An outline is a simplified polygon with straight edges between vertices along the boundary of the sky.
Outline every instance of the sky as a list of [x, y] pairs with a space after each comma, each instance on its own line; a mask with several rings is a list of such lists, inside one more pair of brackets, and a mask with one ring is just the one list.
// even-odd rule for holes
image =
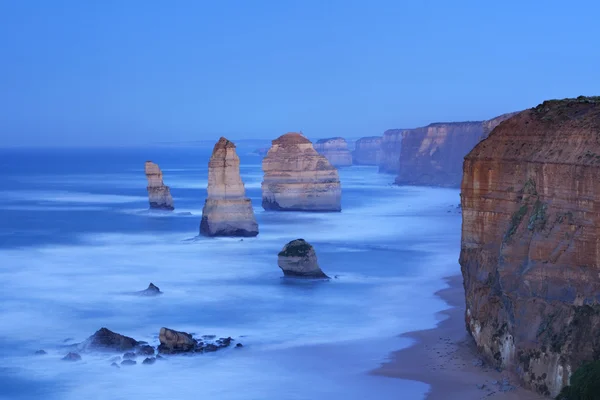
[[488, 119], [503, 113], [532, 107], [547, 99], [600, 94], [600, 50], [597, 31], [600, 2], [589, 0], [571, 2], [548, 0], [461, 1], [437, 0], [302, 0], [203, 1], [131, 0], [0, 0], [0, 146], [130, 145], [213, 139], [223, 135], [231, 139], [274, 138], [286, 132], [300, 130], [310, 137], [355, 137], [379, 135], [389, 128], [413, 128], [434, 122]]

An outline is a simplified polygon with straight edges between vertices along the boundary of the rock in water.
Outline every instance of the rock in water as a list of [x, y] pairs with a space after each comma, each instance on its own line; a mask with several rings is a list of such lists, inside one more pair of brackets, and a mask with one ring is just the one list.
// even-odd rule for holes
[[282, 269], [285, 276], [296, 277], [319, 278], [329, 278], [321, 269], [318, 264], [316, 254], [313, 247], [303, 239], [297, 239], [287, 243], [278, 255], [278, 266]]
[[159, 333], [159, 338], [160, 344], [158, 348], [158, 352], [165, 354], [172, 354], [193, 351], [197, 344], [190, 333], [181, 332], [162, 327]]
[[508, 368], [516, 372], [527, 386], [547, 395], [556, 396], [583, 363], [597, 359], [600, 353], [600, 206], [600, 98], [582, 98], [549, 101], [510, 118], [499, 125], [465, 157], [463, 178], [461, 187], [463, 215], [460, 261], [466, 296], [466, 324], [478, 347], [495, 367]]
[[262, 205], [265, 210], [294, 211], [341, 211], [341, 187], [337, 169], [331, 165], [325, 157], [317, 153], [309, 140], [299, 133], [288, 133], [272, 141], [272, 146], [263, 161], [264, 179], [262, 183]]
[[162, 293], [159, 288], [152, 283], [150, 283], [147, 289], [140, 291], [136, 292], [135, 294], [142, 296], [154, 296], [161, 295]]
[[80, 355], [77, 353], [71, 352], [62, 358], [62, 360], [69, 361], [79, 361], [82, 359]]
[[376, 166], [380, 164], [381, 156], [382, 137], [376, 136], [371, 137], [363, 137], [356, 141], [355, 148], [352, 154], [353, 158], [353, 164], [358, 165], [372, 165]]
[[134, 349], [139, 344], [135, 339], [113, 332], [108, 329], [103, 327], [79, 345], [78, 347], [85, 350], [94, 350], [117, 351], [125, 351]]
[[222, 136], [214, 147], [208, 168], [208, 196], [204, 205], [200, 227], [200, 233], [207, 236], [238, 236], [249, 237], [258, 235], [258, 227], [250, 199], [245, 196], [245, 188], [240, 176], [239, 167], [240, 163], [235, 144]]
[[326, 157], [333, 166], [340, 167], [352, 166], [352, 155], [349, 150], [347, 141], [343, 138], [339, 137], [334, 137], [336, 138], [321, 139], [316, 142], [314, 146], [316, 151]]
[[163, 180], [162, 173], [158, 165], [150, 161], [146, 161], [145, 166], [145, 173], [148, 181], [147, 192], [148, 190], [150, 209], [174, 210], [173, 200], [168, 186], [164, 185]]

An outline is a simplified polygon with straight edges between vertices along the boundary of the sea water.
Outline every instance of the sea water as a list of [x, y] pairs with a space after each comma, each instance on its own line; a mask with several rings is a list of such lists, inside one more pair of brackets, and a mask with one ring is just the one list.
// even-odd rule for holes
[[[264, 212], [260, 206], [261, 158], [240, 147], [241, 173], [261, 230], [257, 238], [209, 238], [197, 236], [206, 189], [209, 146], [102, 149], [0, 149], [1, 182], [0, 193], [0, 399], [421, 399], [429, 388], [423, 383], [369, 375], [393, 351], [411, 344], [399, 333], [433, 327], [437, 320], [435, 314], [445, 306], [433, 293], [444, 286], [443, 277], [460, 272], [457, 263], [460, 239], [459, 190], [392, 186], [393, 176], [378, 174], [376, 167], [341, 168], [342, 213]], [[102, 327], [157, 345], [159, 329], [163, 326], [200, 335], [230, 336], [245, 346], [206, 354], [169, 357], [152, 365], [110, 368], [109, 355], [83, 353], [81, 362], [62, 361], [66, 344], [80, 342]], [[321, 268], [334, 279], [323, 281], [283, 279], [276, 255], [288, 241], [302, 237], [314, 246]], [[175, 212], [149, 212], [143, 166], [147, 159], [158, 163], [174, 198]], [[131, 292], [144, 289], [151, 281], [165, 293], [158, 297], [136, 297]], [[48, 355], [34, 356], [37, 349], [45, 349]]]

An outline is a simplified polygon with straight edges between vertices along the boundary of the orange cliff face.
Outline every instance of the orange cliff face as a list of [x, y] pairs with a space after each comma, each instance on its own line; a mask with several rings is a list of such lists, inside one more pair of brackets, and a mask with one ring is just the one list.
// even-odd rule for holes
[[579, 98], [569, 100], [549, 101], [504, 121], [466, 156], [461, 191], [463, 214], [462, 237], [460, 261], [466, 294], [466, 317], [467, 328], [482, 352], [493, 365], [514, 370], [527, 386], [543, 394], [556, 396], [582, 362], [600, 359], [600, 98]]

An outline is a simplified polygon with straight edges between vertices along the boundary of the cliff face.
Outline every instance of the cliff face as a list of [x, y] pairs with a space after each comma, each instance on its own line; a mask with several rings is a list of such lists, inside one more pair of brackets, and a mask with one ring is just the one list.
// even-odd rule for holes
[[507, 113], [486, 121], [483, 121], [482, 126], [482, 139], [487, 138], [492, 131], [502, 122], [518, 114], [520, 112], [513, 112], [511, 113]]
[[455, 123], [436, 123], [420, 128], [404, 131], [402, 137], [401, 152], [399, 158], [399, 169], [395, 183], [402, 185], [418, 185], [456, 187], [460, 185], [462, 174], [462, 161], [464, 156], [481, 140], [483, 131], [482, 122], [457, 122]]
[[346, 140], [340, 137], [334, 137], [336, 138], [320, 139], [315, 143], [314, 148], [317, 152], [326, 157], [329, 162], [334, 166], [339, 167], [352, 166], [352, 155], [348, 148], [348, 144]]
[[579, 98], [574, 100], [548, 101], [535, 108], [522, 112], [499, 125], [486, 140], [479, 143], [465, 158], [461, 190], [463, 211], [462, 240], [460, 260], [466, 295], [466, 325], [481, 351], [495, 365], [512, 369], [521, 377], [525, 384], [542, 393], [555, 396], [568, 381], [571, 374], [585, 361], [600, 360], [600, 99]]
[[341, 188], [337, 169], [331, 165], [329, 161], [315, 150], [311, 142], [299, 133], [288, 133], [272, 141], [272, 145], [263, 161], [264, 179], [262, 183], [262, 202], [264, 210], [299, 211], [341, 211]]
[[379, 165], [380, 163], [382, 151], [382, 137], [375, 136], [373, 137], [366, 137], [356, 140], [355, 149], [352, 155], [353, 157], [353, 163], [357, 165]]
[[400, 165], [399, 160], [401, 152], [403, 133], [408, 130], [404, 129], [391, 129], [384, 132], [381, 143], [381, 148], [379, 168], [379, 172], [382, 173], [398, 174]]
[[239, 168], [240, 160], [236, 153], [235, 144], [222, 136], [215, 145], [209, 162], [208, 175], [208, 195], [202, 213], [202, 218], [200, 226], [200, 233], [209, 236], [256, 236], [258, 232], [258, 227], [250, 200], [245, 195], [245, 188], [240, 176]]
[[149, 199], [150, 209], [174, 210], [173, 200], [168, 186], [164, 185], [163, 180], [162, 173], [158, 165], [150, 161], [146, 161], [145, 166], [145, 173], [148, 183], [147, 188]]

